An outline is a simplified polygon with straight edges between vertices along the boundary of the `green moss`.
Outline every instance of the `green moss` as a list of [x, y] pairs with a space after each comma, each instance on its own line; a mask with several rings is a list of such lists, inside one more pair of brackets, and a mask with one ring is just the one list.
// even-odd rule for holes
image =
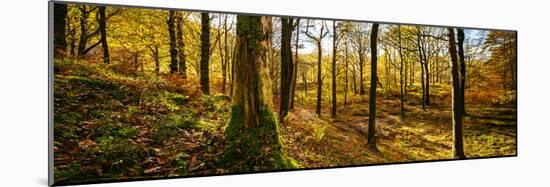
[[112, 136], [103, 136], [98, 139], [98, 145], [100, 152], [96, 157], [96, 161], [100, 162], [103, 167], [104, 171], [104, 175], [115, 174], [121, 173], [135, 175], [139, 173], [143, 168], [141, 168], [141, 164], [148, 152], [146, 148], [136, 143], [133, 140], [129, 139], [116, 138]]
[[257, 50], [257, 45], [258, 45], [257, 41], [261, 40], [264, 38], [264, 34], [262, 26], [261, 17], [259, 16], [238, 16], [237, 20], [237, 35], [246, 38], [248, 43], [247, 44], [249, 50]]
[[114, 137], [122, 139], [127, 139], [134, 138], [138, 133], [137, 129], [133, 128], [130, 124], [120, 123], [107, 123], [103, 124], [98, 127], [97, 128], [95, 133], [97, 137], [107, 136]]
[[170, 98], [172, 101], [178, 105], [185, 105], [188, 101], [189, 97], [187, 96], [176, 94], [175, 94], [170, 97]]
[[286, 157], [282, 149], [282, 142], [278, 132], [278, 127], [277, 120], [272, 111], [266, 107], [261, 107], [259, 111], [260, 124], [255, 127], [244, 127], [244, 107], [241, 105], [233, 105], [231, 119], [225, 130], [225, 136], [226, 146], [220, 164], [232, 172], [244, 172], [257, 171], [276, 170], [294, 168], [298, 165], [290, 159]]
[[154, 136], [153, 139], [156, 143], [161, 143], [165, 140], [169, 138], [177, 135], [182, 129], [189, 128], [200, 128], [199, 122], [197, 118], [194, 113], [188, 111], [186, 112], [174, 113], [169, 115], [164, 121], [160, 123], [153, 127]]
[[185, 160], [189, 159], [190, 155], [184, 152], [182, 152], [177, 154], [171, 158], [171, 164], [175, 166], [176, 166], [176, 170], [177, 174], [181, 176], [186, 175], [189, 173], [187, 169], [188, 165], [187, 161]]

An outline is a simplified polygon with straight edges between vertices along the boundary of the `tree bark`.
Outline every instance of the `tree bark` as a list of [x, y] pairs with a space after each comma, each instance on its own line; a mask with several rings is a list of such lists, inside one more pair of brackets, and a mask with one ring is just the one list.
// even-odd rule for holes
[[278, 122], [272, 111], [272, 92], [270, 87], [269, 78], [265, 64], [271, 63], [265, 55], [270, 47], [267, 36], [270, 30], [271, 18], [264, 16], [237, 16], [237, 48], [235, 64], [234, 85], [234, 92], [232, 100], [232, 114], [231, 119], [228, 125], [225, 129], [224, 135], [227, 143], [222, 158], [231, 171], [262, 171], [276, 169], [284, 169], [292, 166], [286, 159], [282, 150], [282, 142], [280, 142]]
[[404, 60], [402, 52], [402, 43], [401, 28], [402, 27], [398, 26], [399, 32], [398, 30], [398, 35], [399, 49], [398, 49], [400, 60], [400, 69], [399, 67], [400, 75], [400, 112], [402, 118], [405, 114], [404, 109], [404, 82], [403, 77], [404, 73], [403, 72], [404, 64]]
[[348, 49], [347, 40], [346, 43], [344, 52], [344, 56], [345, 68], [344, 67], [345, 74], [345, 81], [344, 98], [344, 107], [347, 107], [347, 103], [348, 85], [348, 67], [349, 69], [348, 62]]
[[421, 66], [421, 79], [422, 97], [422, 109], [425, 110], [426, 101], [426, 97], [425, 90], [426, 90], [425, 85], [425, 76], [424, 63], [427, 63], [424, 61], [423, 52], [424, 48], [423, 50], [421, 39], [420, 28], [418, 25], [417, 30], [418, 28], [417, 34], [417, 38], [416, 36], [417, 41], [417, 45], [419, 57], [419, 61]]
[[[316, 113], [317, 115], [321, 116], [321, 111], [322, 93], [322, 77], [321, 72], [322, 56], [322, 52], [321, 39], [317, 44], [318, 53], [317, 58], [317, 82], [318, 86], [317, 87], [317, 94], [316, 109]], [[324, 28], [325, 27], [321, 27], [321, 34]]]
[[[362, 95], [366, 94], [366, 92], [363, 80], [363, 70], [365, 62], [364, 61], [364, 51], [360, 49], [359, 51], [358, 49], [359, 63], [359, 77], [360, 91], [359, 91], [361, 96]], [[361, 46], [360, 48], [362, 48]]]
[[182, 78], [185, 79], [187, 78], [186, 70], [187, 70], [186, 62], [185, 45], [184, 39], [183, 24], [183, 20], [184, 22], [183, 16], [181, 12], [177, 12], [176, 23], [177, 36], [176, 40], [177, 40], [178, 61], [178, 71], [180, 75], [181, 73]]
[[458, 49], [459, 64], [460, 90], [460, 104], [462, 111], [463, 115], [467, 115], [465, 108], [465, 95], [466, 75], [466, 68], [464, 50], [463, 43], [464, 45], [464, 37], [465, 37], [463, 29], [457, 29], [457, 33]]
[[225, 94], [227, 82], [227, 76], [228, 69], [227, 67], [230, 60], [229, 54], [228, 39], [228, 34], [229, 30], [227, 25], [227, 21], [228, 15], [226, 14], [224, 18], [223, 29], [224, 27], [224, 41], [223, 54], [222, 73], [222, 93]]
[[337, 80], [336, 71], [337, 43], [338, 38], [337, 35], [338, 34], [337, 30], [336, 21], [333, 21], [333, 37], [332, 62], [331, 70], [332, 78], [332, 96], [331, 117], [334, 118], [337, 116], [337, 106], [336, 87], [336, 78]]
[[296, 32], [295, 47], [294, 66], [292, 81], [291, 92], [291, 94], [290, 109], [294, 109], [295, 95], [296, 86], [297, 82], [297, 76], [299, 60], [298, 54], [299, 46], [300, 25], [300, 19], [296, 19]]
[[457, 57], [456, 44], [455, 39], [454, 28], [448, 28], [449, 48], [449, 52], [451, 59], [451, 64], [452, 97], [452, 112], [453, 134], [454, 141], [453, 148], [453, 157], [461, 159], [466, 157], [463, 150], [462, 123], [462, 110], [460, 94], [460, 88], [459, 63]]
[[108, 44], [107, 40], [106, 23], [106, 7], [104, 6], [99, 6], [99, 22], [100, 38], [103, 51], [103, 62], [106, 64], [110, 64], [110, 57]]
[[430, 61], [428, 57], [427, 58], [426, 50], [428, 44], [427, 44], [424, 42], [423, 41], [421, 45], [422, 47], [423, 64], [424, 66], [420, 68], [424, 68], [425, 80], [426, 81], [425, 84], [425, 105], [430, 105], [430, 78], [429, 61]]
[[208, 95], [210, 94], [209, 87], [209, 68], [210, 46], [210, 18], [208, 13], [204, 12], [205, 13], [201, 13], [201, 47], [200, 70], [200, 79], [201, 89], [203, 93], [204, 94]]
[[375, 118], [376, 120], [376, 94], [377, 78], [378, 80], [377, 73], [377, 41], [378, 29], [379, 25], [375, 22], [372, 26], [370, 41], [371, 47], [371, 78], [370, 85], [369, 108], [369, 112], [368, 135], [368, 147], [376, 149], [376, 126], [375, 128], [376, 123]]
[[170, 73], [173, 74], [177, 72], [178, 66], [178, 61], [177, 38], [175, 28], [175, 24], [176, 12], [174, 11], [169, 11], [169, 15], [167, 23], [168, 26], [170, 51], [170, 60], [171, 58], [170, 65]]
[[281, 59], [280, 92], [280, 109], [279, 116], [281, 120], [287, 115], [289, 109], [290, 101], [292, 78], [294, 69], [293, 64], [291, 47], [293, 19], [291, 18], [287, 18], [283, 17], [281, 20], [281, 54], [280, 61]]
[[89, 14], [87, 10], [86, 9], [86, 5], [82, 5], [80, 8], [80, 15], [79, 20], [80, 32], [80, 36], [78, 46], [78, 58], [83, 58], [85, 54], [84, 52], [87, 44], [88, 39], [87, 32], [88, 32], [86, 22], [87, 24], [87, 19]]
[[91, 38], [99, 33], [99, 28], [94, 31], [90, 33], [89, 34], [88, 27], [88, 20], [90, 12], [94, 10], [95, 9], [88, 10], [86, 5], [81, 5], [79, 8], [81, 13], [79, 18], [80, 26], [80, 36], [78, 46], [78, 58], [84, 58], [89, 51], [94, 48], [98, 45], [100, 44], [101, 40], [89, 46], [87, 44], [90, 38]]
[[152, 50], [153, 56], [155, 63], [155, 72], [157, 75], [160, 74], [160, 63], [159, 50], [159, 46], [157, 45], [155, 45]]
[[54, 3], [54, 33], [53, 31], [54, 37], [54, 58], [61, 58], [66, 56], [66, 50], [67, 44], [65, 35], [66, 33], [66, 29], [67, 21], [66, 21], [68, 9], [66, 4], [62, 4]]

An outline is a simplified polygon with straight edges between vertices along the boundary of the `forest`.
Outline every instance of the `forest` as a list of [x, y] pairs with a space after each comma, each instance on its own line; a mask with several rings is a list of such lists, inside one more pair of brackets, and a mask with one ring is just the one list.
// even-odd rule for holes
[[514, 31], [335, 20], [236, 14], [65, 3], [55, 3], [53, 12], [54, 94], [54, 167], [56, 185], [128, 179], [193, 176], [319, 168], [458, 159], [515, 156], [517, 148], [517, 37]]

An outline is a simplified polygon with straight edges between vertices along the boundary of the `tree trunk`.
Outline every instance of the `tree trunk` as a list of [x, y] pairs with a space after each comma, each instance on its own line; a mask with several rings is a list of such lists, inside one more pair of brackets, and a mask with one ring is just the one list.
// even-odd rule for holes
[[336, 87], [336, 81], [337, 77], [336, 74], [336, 70], [337, 42], [338, 38], [337, 37], [337, 32], [336, 21], [333, 21], [333, 42], [332, 61], [331, 71], [332, 79], [332, 100], [331, 113], [331, 117], [334, 118], [337, 116], [337, 106]]
[[81, 5], [83, 6], [79, 7], [80, 11], [80, 19], [79, 17], [80, 25], [80, 37], [78, 47], [78, 58], [84, 58], [89, 51], [94, 48], [98, 45], [100, 44], [101, 40], [89, 46], [87, 46], [87, 42], [90, 41], [88, 40], [99, 33], [99, 28], [94, 31], [90, 33], [88, 33], [88, 26], [87, 26], [89, 15], [91, 10], [87, 10], [87, 6], [85, 5]]
[[178, 67], [178, 61], [177, 57], [178, 55], [177, 44], [177, 40], [175, 28], [175, 22], [176, 12], [174, 11], [169, 11], [169, 17], [167, 22], [169, 35], [170, 55], [171, 59], [170, 64], [170, 73], [173, 74], [177, 72]]
[[292, 81], [291, 91], [290, 109], [294, 109], [295, 95], [296, 86], [297, 80], [297, 76], [299, 60], [298, 53], [299, 45], [300, 25], [300, 19], [296, 19], [296, 32], [295, 47], [294, 66]]
[[321, 75], [322, 55], [322, 43], [324, 28], [325, 30], [324, 26], [325, 25], [321, 26], [319, 40], [318, 38], [317, 45], [318, 52], [317, 59], [318, 63], [317, 64], [317, 85], [318, 83], [317, 89], [317, 93], [316, 110], [316, 114], [319, 116], [321, 116], [321, 112], [322, 92], [322, 79]]
[[391, 60], [390, 58], [389, 51], [385, 48], [384, 47], [385, 51], [385, 73], [386, 77], [385, 82], [386, 87], [385, 92], [385, 99], [389, 99], [391, 91], [390, 77], [391, 72], [390, 61]]
[[53, 30], [54, 38], [54, 58], [58, 58], [65, 57], [66, 55], [66, 50], [67, 44], [65, 36], [66, 32], [65, 27], [66, 29], [67, 21], [66, 21], [68, 9], [67, 8], [67, 4], [62, 4], [54, 3], [54, 32]]
[[464, 44], [464, 30], [462, 29], [457, 29], [458, 50], [459, 64], [459, 68], [460, 84], [459, 82], [460, 88], [460, 104], [462, 111], [462, 115], [467, 115], [465, 108], [465, 100], [464, 102], [465, 97], [465, 93], [466, 75], [466, 69], [464, 51], [463, 42]]
[[293, 69], [292, 52], [291, 47], [293, 19], [291, 18], [286, 18], [282, 17], [281, 20], [281, 55], [280, 60], [281, 60], [280, 95], [280, 109], [279, 116], [281, 120], [287, 115], [289, 109], [290, 101], [292, 79], [294, 68]]
[[160, 74], [160, 63], [159, 50], [159, 46], [157, 45], [155, 45], [153, 49], [153, 56], [155, 63], [155, 72], [157, 75]]
[[210, 18], [208, 13], [204, 12], [205, 13], [201, 13], [201, 47], [200, 70], [200, 79], [201, 89], [203, 93], [204, 94], [208, 95], [210, 94], [209, 87], [209, 67], [210, 45]]
[[364, 85], [363, 78], [364, 59], [364, 55], [362, 50], [359, 50], [359, 68], [359, 77], [360, 91], [360, 95], [364, 95], [366, 92]]
[[100, 38], [103, 51], [103, 62], [106, 64], [110, 64], [110, 57], [107, 39], [106, 24], [106, 7], [104, 6], [99, 6], [99, 22]]
[[354, 71], [352, 73], [353, 84], [354, 94], [355, 96], [358, 92], [357, 91], [356, 74], [356, 71], [355, 67], [356, 66], [352, 65], [354, 67], [353, 69]]
[[183, 16], [181, 12], [177, 12], [176, 22], [177, 38], [176, 37], [177, 41], [178, 61], [178, 70], [179, 74], [181, 74], [183, 79], [186, 79], [187, 76], [186, 71], [187, 67], [186, 64], [185, 45], [183, 35], [184, 37], [183, 28]]
[[404, 109], [404, 82], [403, 77], [404, 73], [403, 72], [404, 64], [404, 60], [402, 52], [402, 45], [401, 28], [402, 27], [398, 26], [399, 31], [398, 32], [399, 48], [398, 50], [400, 58], [400, 69], [399, 67], [400, 75], [400, 113], [402, 118], [405, 114]]
[[417, 41], [417, 45], [419, 57], [419, 61], [421, 66], [421, 79], [422, 97], [422, 109], [425, 110], [425, 104], [426, 106], [425, 100], [426, 102], [425, 85], [425, 81], [424, 74], [425, 76], [424, 65], [425, 61], [424, 61], [422, 44], [421, 40], [420, 27], [417, 27], [418, 31], [417, 32], [417, 38], [416, 36]]
[[[317, 45], [318, 50], [317, 63], [317, 93], [316, 110], [316, 114], [320, 116], [321, 116], [321, 109], [322, 91], [322, 80], [321, 73], [322, 55], [322, 48], [320, 40]], [[321, 30], [323, 30], [323, 27], [321, 27]]]
[[[228, 44], [226, 43], [227, 37], [227, 24], [226, 26], [227, 18], [227, 14], [225, 17], [224, 22], [222, 22], [222, 16], [220, 13], [218, 20], [218, 32], [220, 32], [218, 42], [219, 55], [222, 74], [222, 87], [221, 85], [222, 94], [225, 94], [226, 84], [226, 76], [227, 76], [226, 72], [226, 68], [225, 53], [226, 53], [224, 45], [222, 45], [222, 41], [226, 46]], [[225, 33], [224, 34], [224, 38], [225, 42], [221, 39], [221, 32]], [[219, 28], [223, 26], [224, 27], [223, 31], [221, 28]]]
[[376, 149], [376, 129], [375, 127], [376, 123], [375, 118], [376, 120], [376, 94], [377, 78], [378, 80], [377, 73], [377, 41], [378, 29], [379, 25], [375, 22], [372, 26], [370, 42], [371, 46], [371, 74], [369, 104], [369, 112], [368, 135], [368, 147]]
[[78, 46], [78, 58], [82, 58], [85, 56], [85, 52], [84, 52], [86, 48], [88, 39], [87, 31], [87, 27], [86, 22], [87, 24], [87, 19], [89, 15], [88, 11], [86, 9], [86, 5], [82, 5], [82, 7], [80, 7], [80, 13], [81, 13], [79, 18], [80, 32], [80, 36]]
[[224, 132], [226, 144], [222, 159], [231, 172], [254, 171], [260, 171], [291, 168], [292, 164], [287, 160], [282, 150], [282, 142], [280, 142], [278, 122], [272, 111], [272, 101], [271, 88], [269, 88], [269, 78], [265, 64], [270, 63], [265, 55], [270, 47], [267, 35], [269, 31], [272, 18], [263, 16], [237, 16], [237, 48], [235, 64], [235, 78], [234, 93], [232, 101], [232, 114], [231, 119]]
[[307, 87], [307, 71], [304, 70], [304, 72], [302, 74], [304, 89], [304, 98], [308, 96]]
[[466, 158], [463, 149], [462, 124], [462, 110], [460, 94], [460, 88], [459, 63], [457, 57], [454, 29], [452, 28], [448, 28], [449, 48], [449, 52], [451, 59], [451, 65], [452, 97], [452, 111], [453, 133], [454, 142], [453, 147], [453, 154], [454, 158], [460, 158], [458, 159]]
[[224, 18], [224, 25], [223, 23], [224, 31], [224, 47], [223, 54], [224, 54], [222, 66], [222, 79], [223, 77], [222, 86], [222, 93], [225, 94], [227, 82], [227, 67], [230, 60], [229, 56], [228, 37], [228, 33], [229, 31], [227, 27], [227, 21], [228, 15], [226, 14]]
[[430, 105], [430, 80], [430, 76], [429, 63], [429, 59], [426, 54], [426, 49], [427, 47], [425, 42], [422, 42], [421, 47], [422, 45], [422, 50], [423, 64], [424, 66], [420, 68], [424, 68], [425, 80], [425, 92], [424, 97], [425, 97], [424, 101], [425, 105]]
[[237, 49], [236, 51], [237, 45], [235, 41], [234, 43], [232, 53], [232, 55], [230, 67], [230, 72], [231, 76], [230, 81], [231, 82], [229, 96], [232, 96], [233, 94], [234, 89], [234, 85], [235, 67], [236, 55]]
[[345, 81], [344, 98], [344, 107], [347, 107], [347, 103], [348, 85], [348, 67], [349, 69], [348, 62], [348, 49], [347, 42], [346, 42], [344, 54], [344, 58], [345, 66], [344, 70], [345, 72]]
[[412, 87], [415, 81], [415, 70], [414, 65], [416, 65], [412, 62], [410, 62], [409, 77], [409, 86], [411, 86]]
[[[411, 86], [409, 80], [412, 78], [409, 76], [410, 74], [408, 69], [410, 68], [409, 65], [409, 64], [406, 60], [405, 62], [406, 57], [404, 55], [402, 58], [404, 62], [403, 62], [405, 66], [404, 67], [402, 66], [401, 68], [406, 68], [403, 70], [404, 72], [403, 76], [405, 76], [405, 86], [403, 88], [405, 92], [406, 95], [407, 93], [407, 86]], [[403, 48], [403, 46], [400, 47]], [[411, 64], [413, 64], [412, 62]]]

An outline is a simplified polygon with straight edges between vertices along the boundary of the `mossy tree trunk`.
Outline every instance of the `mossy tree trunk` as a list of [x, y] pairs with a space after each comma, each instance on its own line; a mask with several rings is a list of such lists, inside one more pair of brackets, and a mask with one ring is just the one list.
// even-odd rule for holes
[[457, 54], [455, 37], [454, 28], [448, 28], [449, 48], [449, 54], [451, 58], [451, 70], [452, 92], [452, 112], [453, 134], [454, 141], [453, 146], [453, 154], [454, 158], [466, 158], [463, 149], [462, 124], [462, 115], [460, 87], [459, 64]]
[[369, 112], [368, 135], [368, 147], [373, 148], [371, 149], [376, 149], [376, 130], [375, 126], [376, 112], [376, 96], [377, 78], [378, 80], [377, 73], [377, 42], [378, 30], [379, 24], [375, 23], [372, 26], [370, 39], [371, 55], [371, 79], [370, 83], [369, 104]]
[[170, 55], [170, 60], [171, 58], [170, 65], [170, 73], [173, 74], [177, 72], [178, 58], [177, 42], [177, 38], [175, 28], [175, 24], [176, 12], [174, 11], [169, 11], [168, 21], [167, 22], [169, 35]]
[[210, 94], [209, 89], [209, 68], [210, 46], [210, 18], [208, 13], [204, 12], [205, 13], [201, 13], [201, 47], [200, 70], [200, 79], [201, 89], [204, 95], [205, 94]]
[[266, 55], [270, 47], [268, 39], [271, 28], [271, 18], [264, 16], [237, 16], [237, 37], [236, 58], [233, 65], [235, 69], [232, 102], [232, 114], [231, 119], [225, 130], [225, 135], [226, 145], [221, 163], [231, 171], [262, 171], [278, 169], [284, 169], [292, 166], [282, 151], [282, 143], [280, 139], [277, 119], [272, 111], [272, 93], [269, 82], [270, 82], [266, 66], [270, 62]]

